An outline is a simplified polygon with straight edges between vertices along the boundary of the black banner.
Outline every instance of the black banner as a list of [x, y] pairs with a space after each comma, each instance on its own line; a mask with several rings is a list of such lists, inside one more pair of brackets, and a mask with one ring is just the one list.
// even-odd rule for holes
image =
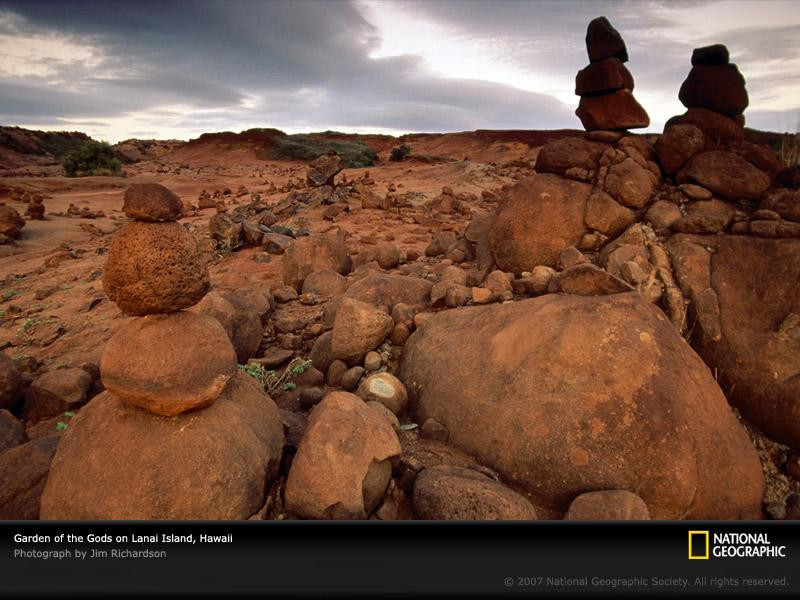
[[796, 596], [800, 591], [800, 526], [787, 522], [642, 522], [608, 523], [549, 522], [460, 523], [446, 522], [332, 522], [268, 521], [254, 522], [1, 522], [0, 532], [0, 596], [77, 596], [165, 594], [173, 595], [344, 596], [566, 596], [608, 596], [645, 595], [649, 597], [689, 595]]

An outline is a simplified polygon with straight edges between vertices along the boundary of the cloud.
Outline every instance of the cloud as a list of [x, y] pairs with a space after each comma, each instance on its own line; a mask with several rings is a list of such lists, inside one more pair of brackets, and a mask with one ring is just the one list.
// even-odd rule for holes
[[149, 0], [0, 0], [0, 120], [11, 124], [86, 127], [88, 133], [111, 141], [151, 131], [157, 137], [192, 137], [206, 131], [275, 126], [290, 131], [330, 129], [397, 132], [470, 130], [480, 128], [552, 128], [581, 127], [573, 112], [578, 100], [573, 94], [574, 74], [587, 63], [584, 41], [586, 23], [594, 17], [605, 13], [623, 34], [630, 51], [637, 96], [651, 114], [654, 130], [682, 109], [676, 92], [689, 70], [692, 47], [720, 40], [728, 44], [748, 80], [751, 99], [750, 124], [794, 122], [800, 103], [800, 85], [796, 79], [800, 20], [790, 12], [791, 3], [771, 3], [761, 11], [740, 5], [740, 18], [727, 2], [528, 2], [520, 0], [489, 2], [383, 0], [267, 2], [192, 0], [153, 1]]

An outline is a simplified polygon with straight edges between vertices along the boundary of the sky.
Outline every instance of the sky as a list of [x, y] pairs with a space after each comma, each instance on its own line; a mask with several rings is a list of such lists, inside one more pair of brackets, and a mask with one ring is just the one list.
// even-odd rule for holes
[[588, 21], [605, 14], [626, 40], [636, 96], [651, 116], [651, 131], [661, 131], [666, 119], [685, 110], [676, 95], [689, 70], [692, 48], [723, 42], [746, 79], [751, 105], [745, 113], [748, 126], [775, 132], [800, 130], [800, 0], [777, 1], [713, 0], [589, 0], [321, 0], [270, 1], [266, 0], [0, 0], [0, 124], [48, 130], [76, 130], [113, 143], [127, 138], [190, 139], [206, 132], [272, 127], [291, 133], [328, 130], [362, 133], [448, 132], [481, 129], [550, 129], [582, 127], [574, 112], [579, 99], [574, 93], [574, 74], [588, 63], [584, 39]]

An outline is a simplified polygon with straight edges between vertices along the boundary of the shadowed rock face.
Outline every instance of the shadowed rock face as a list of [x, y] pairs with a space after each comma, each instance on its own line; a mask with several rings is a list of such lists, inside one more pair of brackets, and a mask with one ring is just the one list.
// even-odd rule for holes
[[712, 236], [676, 235], [669, 242], [673, 265], [684, 293], [690, 300], [697, 323], [693, 344], [709, 366], [715, 369], [730, 401], [740, 409], [743, 415], [770, 436], [795, 448], [800, 448], [800, 262], [800, 239], [767, 239], [744, 236]]
[[237, 374], [217, 401], [208, 408], [171, 418], [164, 418], [132, 406], [105, 392], [85, 406], [70, 424], [59, 445], [43, 495], [41, 517], [48, 519], [247, 519], [263, 507], [267, 486], [275, 475], [283, 446], [283, 431], [278, 409], [247, 375]]
[[756, 453], [708, 369], [673, 328], [664, 314], [632, 293], [599, 298], [554, 295], [508, 304], [452, 310], [428, 319], [406, 344], [399, 376], [411, 393], [418, 423], [433, 417], [450, 431], [450, 443], [471, 454], [527, 490], [537, 502], [563, 512], [577, 494], [591, 490], [624, 489], [637, 491], [655, 519], [698, 518], [758, 518], [764, 482]]

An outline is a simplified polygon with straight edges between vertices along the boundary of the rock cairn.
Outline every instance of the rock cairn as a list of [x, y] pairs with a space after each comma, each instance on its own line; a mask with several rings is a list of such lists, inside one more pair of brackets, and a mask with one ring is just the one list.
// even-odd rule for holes
[[114, 237], [110, 245], [103, 283], [106, 292], [125, 314], [140, 317], [122, 327], [108, 342], [101, 361], [101, 375], [106, 388], [117, 397], [160, 415], [172, 416], [213, 403], [236, 371], [236, 354], [224, 330], [215, 319], [181, 310], [200, 302], [209, 288], [209, 277], [206, 265], [191, 234], [175, 220], [181, 215], [181, 202], [171, 191], [157, 184], [136, 184], [126, 191], [123, 211], [133, 222], [126, 224]]
[[719, 146], [743, 141], [745, 119], [743, 114], [749, 103], [744, 78], [739, 71], [737, 65], [729, 63], [729, 50], [722, 43], [699, 48], [693, 51], [691, 61], [692, 67], [679, 92], [679, 99], [688, 110], [682, 115], [674, 117], [667, 122], [666, 128], [678, 124], [689, 124], [698, 127], [706, 137], [706, 150], [713, 149]]
[[575, 92], [581, 99], [576, 112], [586, 130], [615, 130], [648, 127], [649, 117], [646, 112], [633, 96], [634, 81], [631, 74], [624, 64], [629, 59], [626, 46], [620, 34], [611, 24], [606, 17], [598, 17], [589, 23], [586, 36], [586, 43], [590, 64], [577, 73], [575, 85]]

